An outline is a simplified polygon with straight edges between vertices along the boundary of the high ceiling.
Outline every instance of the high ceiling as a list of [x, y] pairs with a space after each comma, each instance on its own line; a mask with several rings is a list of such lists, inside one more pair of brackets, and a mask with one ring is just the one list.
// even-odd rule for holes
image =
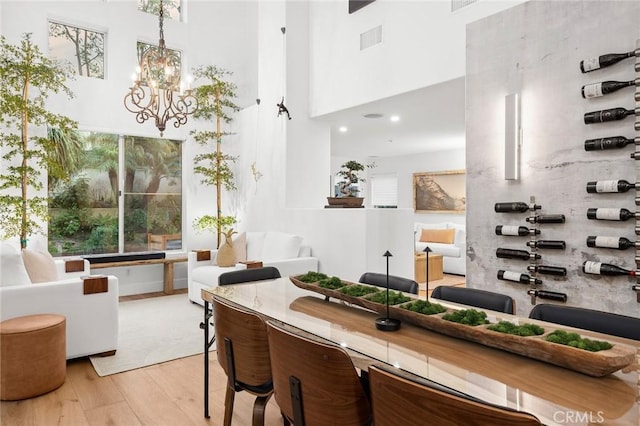
[[[368, 157], [384, 157], [408, 155], [421, 152], [439, 151], [465, 147], [465, 81], [463, 77], [453, 80], [322, 116], [319, 120], [329, 123], [331, 127], [331, 156], [355, 158]], [[366, 118], [368, 114], [382, 115], [378, 118]], [[342, 125], [348, 129], [343, 133], [339, 129]], [[391, 121], [391, 116], [398, 116], [398, 121]]]

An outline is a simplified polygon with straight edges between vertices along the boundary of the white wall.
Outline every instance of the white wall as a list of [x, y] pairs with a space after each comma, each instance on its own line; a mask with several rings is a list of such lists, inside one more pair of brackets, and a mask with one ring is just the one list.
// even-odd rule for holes
[[[534, 195], [542, 213], [566, 215], [566, 223], [559, 225], [540, 225], [540, 239], [564, 240], [568, 244], [566, 250], [540, 250], [544, 264], [563, 266], [569, 271], [566, 279], [539, 274], [544, 283], [538, 288], [567, 293], [567, 304], [640, 317], [640, 306], [631, 287], [635, 281], [627, 277], [604, 277], [584, 274], [580, 269], [585, 260], [601, 261], [635, 269], [635, 252], [587, 248], [585, 241], [588, 235], [625, 236], [635, 241], [634, 222], [612, 222], [588, 220], [585, 213], [589, 207], [625, 207], [635, 212], [634, 191], [623, 194], [586, 194], [586, 181], [616, 179], [636, 180], [636, 163], [628, 157], [632, 149], [585, 152], [583, 145], [585, 139], [619, 135], [633, 137], [633, 119], [593, 125], [584, 125], [583, 113], [620, 106], [634, 108], [633, 89], [627, 89], [599, 98], [588, 100], [581, 98], [581, 85], [606, 80], [630, 80], [634, 78], [633, 61], [629, 60], [615, 66], [587, 74], [580, 73], [579, 62], [583, 59], [607, 53], [633, 51], [640, 36], [640, 3], [623, 1], [535, 2], [527, 3], [469, 25], [467, 29], [467, 164], [468, 240], [467, 285], [508, 294], [516, 299], [518, 314], [527, 315], [532, 305], [526, 292], [531, 286], [497, 280], [497, 269], [525, 272], [527, 262], [495, 258], [496, 247], [527, 249], [525, 243], [529, 238], [495, 236], [495, 225], [527, 225], [524, 214], [494, 213], [494, 202], [527, 201]], [[523, 146], [521, 180], [504, 181], [504, 101], [507, 93], [521, 93]]]
[[[311, 90], [309, 98], [311, 105], [310, 112], [312, 116], [321, 115], [450, 80], [465, 75], [465, 24], [520, 3], [525, 0], [480, 1], [452, 13], [449, 0], [421, 1], [378, 0], [352, 14], [348, 14], [347, 1], [312, 1], [310, 9], [311, 14], [310, 29]], [[382, 25], [382, 43], [360, 51], [360, 34], [378, 26]]]

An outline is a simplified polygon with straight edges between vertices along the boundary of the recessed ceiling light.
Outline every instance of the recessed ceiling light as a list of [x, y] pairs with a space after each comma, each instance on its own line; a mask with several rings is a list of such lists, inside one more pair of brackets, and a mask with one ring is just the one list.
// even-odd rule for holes
[[362, 115], [366, 118], [370, 118], [374, 119], [383, 117], [383, 114], [377, 113], [369, 113]]
[[390, 119], [392, 122], [396, 122], [399, 121], [400, 117], [396, 115], [394, 115], [390, 117]]
[[345, 126], [340, 126], [338, 130], [343, 133], [346, 132], [347, 132], [348, 128]]

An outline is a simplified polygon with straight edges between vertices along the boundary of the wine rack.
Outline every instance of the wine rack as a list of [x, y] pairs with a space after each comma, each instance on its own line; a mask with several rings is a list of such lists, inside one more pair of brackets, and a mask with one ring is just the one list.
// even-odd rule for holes
[[[537, 205], [534, 196], [530, 196], [530, 204], [522, 203], [496, 203], [495, 211], [501, 213], [523, 213], [529, 210], [529, 215], [526, 220], [530, 227], [516, 226], [505, 227], [496, 225], [496, 235], [511, 235], [528, 236], [527, 245], [531, 253], [525, 251], [499, 248], [495, 251], [498, 257], [524, 260], [528, 261], [527, 271], [529, 275], [516, 273], [500, 270], [498, 272], [498, 279], [518, 282], [535, 286], [542, 285], [544, 281], [538, 276], [545, 274], [559, 276], [566, 276], [566, 268], [542, 264], [542, 257], [538, 252], [540, 243], [544, 241], [548, 244], [547, 248], [564, 249], [565, 245], [564, 241], [551, 241], [539, 239], [541, 223], [564, 223], [565, 219], [563, 214], [547, 215], [537, 213], [541, 206]], [[567, 294], [533, 288], [529, 288], [526, 293], [531, 297], [531, 304], [535, 306], [537, 297], [558, 302], [567, 302]], [[503, 234], [504, 228], [522, 229], [521, 233], [512, 232]]]
[[[640, 116], [636, 115], [634, 124], [635, 134], [635, 152], [630, 156], [636, 160], [636, 180], [640, 181], [640, 159]], [[638, 54], [640, 51], [640, 39], [636, 40], [635, 74], [636, 78], [640, 78], [640, 55]], [[636, 293], [636, 299], [637, 303], [640, 303], [640, 277], [636, 275], [636, 285], [632, 286], [630, 289]], [[634, 98], [636, 111], [640, 106], [640, 86], [636, 85]], [[640, 269], [640, 247], [636, 246], [635, 263], [636, 261], [636, 269]], [[636, 220], [635, 229], [636, 239], [640, 238], [640, 220], [636, 214]], [[640, 188], [636, 187], [636, 195], [635, 200], [637, 214], [640, 204], [638, 195], [639, 195]]]

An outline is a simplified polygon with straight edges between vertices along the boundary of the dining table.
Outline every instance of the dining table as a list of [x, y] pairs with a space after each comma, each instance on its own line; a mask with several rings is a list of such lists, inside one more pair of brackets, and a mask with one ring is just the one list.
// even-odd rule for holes
[[[202, 290], [202, 297], [205, 302], [205, 325], [210, 320], [209, 305], [216, 298], [254, 312], [266, 319], [277, 321], [300, 331], [340, 345], [349, 353], [356, 367], [362, 369], [377, 363], [387, 364], [488, 402], [533, 414], [545, 425], [615, 425], [640, 426], [640, 342], [569, 327], [562, 328], [577, 331], [584, 336], [629, 346], [636, 354], [635, 363], [603, 377], [594, 377], [566, 368], [474, 342], [454, 337], [404, 322], [397, 331], [378, 331], [375, 322], [381, 315], [373, 311], [296, 286], [288, 276], [276, 279], [207, 288]], [[505, 320], [517, 323], [529, 322], [545, 326], [544, 322], [497, 312], [484, 310], [491, 322]], [[205, 415], [208, 415], [208, 356], [205, 356]], [[428, 299], [454, 309], [465, 309], [469, 306], [433, 299]], [[214, 343], [205, 326], [205, 347]]]

